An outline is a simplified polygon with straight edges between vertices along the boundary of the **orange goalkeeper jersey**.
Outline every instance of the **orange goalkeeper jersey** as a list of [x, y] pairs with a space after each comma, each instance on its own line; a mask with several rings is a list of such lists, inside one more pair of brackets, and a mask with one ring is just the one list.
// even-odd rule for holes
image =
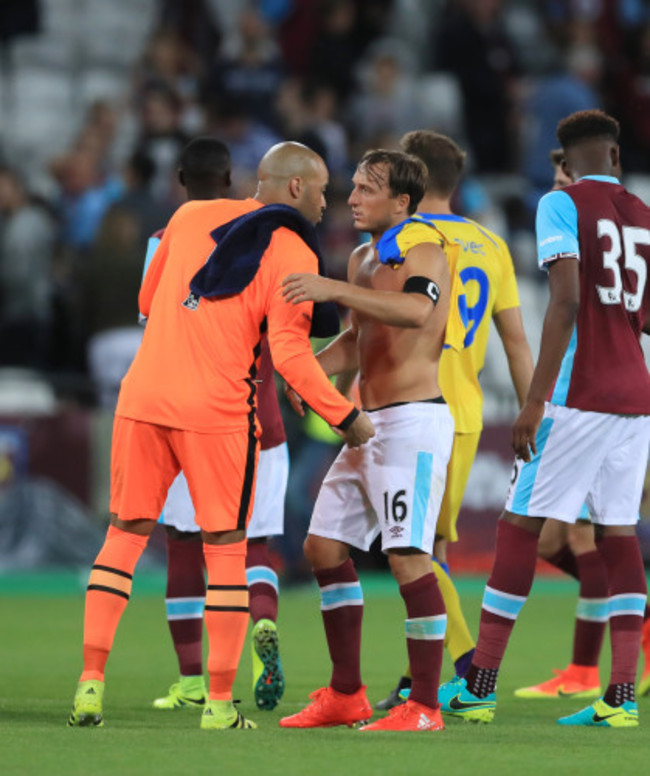
[[318, 273], [318, 258], [295, 233], [283, 227], [275, 231], [253, 280], [241, 293], [217, 299], [201, 298], [190, 295], [189, 283], [216, 247], [210, 232], [222, 225], [262, 205], [254, 200], [190, 201], [179, 208], [171, 219], [145, 277], [139, 296], [140, 312], [148, 318], [143, 341], [121, 387], [116, 415], [174, 428], [207, 433], [227, 433], [247, 428], [255, 397], [262, 334], [266, 328], [275, 368], [315, 411], [333, 425], [339, 425], [352, 411], [354, 406], [333, 387], [313, 355], [309, 340], [312, 302], [294, 306], [285, 302], [280, 290], [283, 277], [294, 272]]

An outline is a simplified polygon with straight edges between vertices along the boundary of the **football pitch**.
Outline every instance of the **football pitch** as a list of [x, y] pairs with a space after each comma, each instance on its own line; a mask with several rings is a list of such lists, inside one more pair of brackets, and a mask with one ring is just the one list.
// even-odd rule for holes
[[[251, 693], [250, 644], [246, 645], [235, 688], [243, 712], [259, 724], [257, 731], [199, 731], [199, 711], [192, 709], [173, 712], [153, 711], [150, 702], [176, 680], [177, 669], [165, 619], [163, 573], [144, 571], [135, 575], [134, 593], [118, 631], [107, 672], [104, 729], [70, 729], [65, 726], [81, 664], [84, 574], [0, 575], [0, 775], [87, 776], [146, 774], [277, 775], [465, 774], [509, 776], [516, 774], [614, 774], [621, 776], [646, 773], [650, 754], [650, 697], [639, 700], [641, 728], [630, 730], [563, 728], [554, 724], [557, 717], [581, 708], [586, 703], [569, 699], [533, 701], [513, 698], [513, 689], [549, 678], [553, 669], [569, 663], [577, 585], [558, 579], [538, 579], [512, 636], [499, 681], [497, 714], [492, 724], [479, 726], [451, 719], [443, 733], [361, 733], [356, 729], [280, 730], [278, 719], [303, 707], [309, 692], [329, 682], [329, 663], [315, 586], [288, 589], [281, 592], [279, 628], [287, 688], [284, 699], [274, 712], [257, 711]], [[363, 672], [372, 704], [384, 696], [394, 685], [405, 661], [403, 604], [388, 573], [362, 576], [366, 602], [363, 638]], [[462, 578], [457, 581], [471, 628], [475, 633], [484, 579]], [[601, 659], [601, 678], [607, 681], [609, 653], [607, 645]], [[446, 656], [442, 679], [451, 678], [451, 663]]]

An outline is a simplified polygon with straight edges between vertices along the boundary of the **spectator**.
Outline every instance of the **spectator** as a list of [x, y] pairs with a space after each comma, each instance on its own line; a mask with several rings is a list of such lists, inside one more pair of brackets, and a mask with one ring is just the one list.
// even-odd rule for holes
[[195, 131], [202, 120], [198, 103], [200, 85], [203, 75], [201, 62], [178, 32], [170, 28], [161, 28], [154, 33], [145, 51], [139, 72], [136, 77], [136, 98], [150, 88], [161, 87], [176, 95], [179, 100], [179, 125], [188, 132]]
[[284, 81], [276, 102], [276, 108], [281, 124], [281, 133], [285, 138], [297, 141], [309, 146], [324, 158], [332, 175], [337, 176], [348, 172], [347, 134], [343, 126], [335, 118], [337, 102], [335, 93], [328, 84], [312, 79], [303, 82], [295, 78]]
[[122, 183], [116, 176], [102, 174], [97, 154], [87, 150], [74, 150], [53, 161], [52, 172], [60, 187], [60, 208], [62, 223], [62, 242], [75, 253], [79, 254], [90, 248], [107, 208], [122, 194]]
[[266, 151], [281, 139], [271, 129], [253, 119], [242, 104], [233, 99], [214, 103], [207, 110], [207, 133], [215, 135], [227, 145], [231, 153], [233, 184], [232, 195], [235, 198], [250, 196], [254, 195], [256, 184], [256, 172], [259, 161]]
[[[129, 214], [136, 222], [139, 241], [142, 253], [144, 254], [149, 236], [169, 220], [175, 208], [172, 204], [158, 202], [152, 193], [151, 184], [155, 174], [155, 167], [153, 161], [142, 151], [136, 151], [130, 157], [125, 167], [123, 175], [125, 189], [124, 193], [114, 204], [106, 217], [110, 216], [111, 212], [118, 210]], [[181, 199], [178, 204], [185, 200]]]
[[146, 154], [155, 164], [155, 174], [151, 184], [153, 194], [160, 203], [170, 202], [172, 174], [176, 167], [178, 156], [181, 150], [188, 142], [188, 138], [181, 127], [182, 103], [177, 93], [168, 86], [150, 86], [144, 93], [140, 107], [140, 137], [135, 150]]
[[77, 284], [81, 299], [81, 317], [87, 333], [87, 360], [91, 376], [94, 381], [100, 406], [111, 410], [115, 408], [121, 380], [126, 372], [141, 341], [143, 330], [137, 323], [137, 299], [142, 277], [142, 258], [144, 254], [139, 223], [135, 214], [121, 207], [112, 207], [104, 219], [92, 249], [78, 270]]
[[552, 168], [548, 165], [549, 153], [557, 145], [555, 132], [558, 122], [564, 117], [577, 111], [600, 107], [601, 102], [598, 91], [602, 70], [601, 56], [597, 49], [589, 45], [574, 45], [568, 50], [565, 57], [565, 67], [540, 80], [524, 107], [524, 123], [526, 128], [523, 153], [523, 171], [530, 185], [528, 204], [530, 210], [534, 211], [540, 197], [552, 187]]
[[336, 118], [338, 105], [335, 93], [331, 86], [323, 82], [315, 80], [308, 80], [303, 86], [301, 94], [305, 112], [305, 124], [320, 139], [324, 146], [329, 170], [333, 176], [339, 176], [346, 173], [351, 172], [348, 160], [347, 135], [343, 126]]
[[[159, 0], [159, 17], [160, 29], [173, 34], [181, 40], [185, 49], [185, 54], [194, 59], [202, 72], [206, 72], [213, 62], [215, 53], [227, 30], [222, 26], [221, 10], [224, 6], [224, 0], [177, 0]], [[225, 0], [232, 8], [237, 6], [229, 0]], [[219, 5], [219, 10], [215, 9], [214, 5]]]
[[361, 67], [360, 90], [351, 98], [349, 110], [349, 121], [350, 133], [366, 147], [370, 138], [382, 133], [398, 136], [420, 125], [421, 113], [419, 107], [415, 83], [412, 77], [412, 64], [408, 52], [399, 41], [385, 38], [377, 42], [371, 46], [364, 66]]
[[239, 18], [238, 35], [225, 41], [222, 55], [211, 76], [211, 88], [221, 102], [232, 100], [236, 100], [254, 120], [268, 127], [274, 127], [277, 123], [274, 108], [275, 97], [285, 76], [282, 60], [279, 55], [279, 49], [263, 16], [251, 7], [242, 12]]
[[319, 30], [312, 53], [309, 71], [311, 75], [328, 83], [335, 90], [340, 102], [348, 98], [354, 87], [354, 68], [361, 54], [355, 35], [357, 16], [357, 9], [353, 0], [325, 0], [321, 7], [321, 14], [318, 25]]
[[516, 134], [514, 104], [517, 81], [520, 74], [513, 45], [500, 21], [504, 0], [451, 0], [438, 21], [436, 31], [434, 68], [451, 72], [457, 76], [463, 93], [465, 126], [475, 161], [476, 171], [481, 173], [512, 171], [516, 155]]
[[31, 201], [24, 184], [15, 171], [5, 167], [0, 169], [0, 365], [20, 365], [45, 368], [47, 359], [52, 310], [52, 261], [55, 244], [55, 225], [49, 213], [42, 207]]
[[613, 77], [611, 100], [615, 107], [615, 115], [621, 119], [622, 133], [627, 140], [624, 152], [624, 164], [626, 171], [650, 172], [650, 22], [647, 22], [635, 35], [628, 50], [630, 54], [630, 61], [625, 63]]

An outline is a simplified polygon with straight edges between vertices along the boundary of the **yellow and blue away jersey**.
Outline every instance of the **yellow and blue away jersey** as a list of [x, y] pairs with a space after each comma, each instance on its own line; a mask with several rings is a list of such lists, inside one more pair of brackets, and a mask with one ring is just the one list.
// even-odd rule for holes
[[[456, 433], [473, 433], [481, 430], [483, 398], [478, 376], [484, 365], [491, 317], [500, 311], [519, 306], [519, 299], [512, 259], [506, 244], [502, 239], [475, 222], [457, 215], [418, 214], [413, 217], [434, 227], [444, 238], [446, 243], [458, 246], [457, 254], [443, 247], [448, 258], [455, 262], [455, 268], [450, 265], [452, 280], [456, 273], [461, 283], [461, 293], [452, 294], [452, 302], [456, 299], [457, 311], [465, 327], [463, 348], [445, 348], [440, 361], [439, 383], [454, 419]], [[407, 241], [398, 231], [390, 236], [404, 256]], [[453, 318], [450, 310], [450, 325]]]
[[460, 251], [457, 244], [448, 240], [430, 219], [429, 215], [416, 213], [385, 232], [379, 240], [376, 247], [380, 263], [396, 266], [402, 264], [409, 250], [418, 245], [425, 243], [431, 243], [439, 245], [445, 253], [449, 267], [451, 279], [450, 296], [450, 308], [445, 335], [445, 348], [451, 348], [458, 351], [463, 349], [467, 326], [467, 321], [461, 316], [465, 305], [461, 298], [464, 293], [458, 271], [457, 262]]

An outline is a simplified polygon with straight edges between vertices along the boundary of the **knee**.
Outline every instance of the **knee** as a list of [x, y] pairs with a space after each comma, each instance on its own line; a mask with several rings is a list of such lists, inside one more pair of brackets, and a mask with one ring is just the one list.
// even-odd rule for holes
[[538, 547], [538, 556], [546, 560], [548, 560], [558, 553], [567, 542], [567, 528], [565, 524], [555, 520], [549, 519], [545, 521], [539, 536]]
[[561, 546], [542, 534], [538, 542], [538, 556], [544, 560], [548, 560], [556, 554]]
[[389, 565], [394, 578], [400, 586], [404, 584], [405, 572], [407, 565], [403, 556], [397, 555], [390, 553], [388, 557]]
[[568, 543], [571, 550], [574, 555], [578, 555], [596, 550], [595, 538], [593, 529], [590, 524], [585, 527], [573, 526], [569, 528], [568, 535]]
[[388, 559], [392, 574], [397, 582], [401, 586], [410, 583], [428, 574], [432, 573], [431, 561], [428, 554], [419, 552], [404, 553], [398, 552], [388, 552]]
[[153, 531], [157, 521], [145, 519], [122, 520], [115, 514], [111, 514], [110, 525], [124, 532], [140, 536], [144, 536], [148, 537]]
[[333, 568], [342, 564], [348, 559], [349, 555], [347, 548], [344, 544], [310, 534], [309, 533], [303, 545], [304, 553], [306, 558], [309, 562], [313, 569], [317, 570], [329, 568]]

